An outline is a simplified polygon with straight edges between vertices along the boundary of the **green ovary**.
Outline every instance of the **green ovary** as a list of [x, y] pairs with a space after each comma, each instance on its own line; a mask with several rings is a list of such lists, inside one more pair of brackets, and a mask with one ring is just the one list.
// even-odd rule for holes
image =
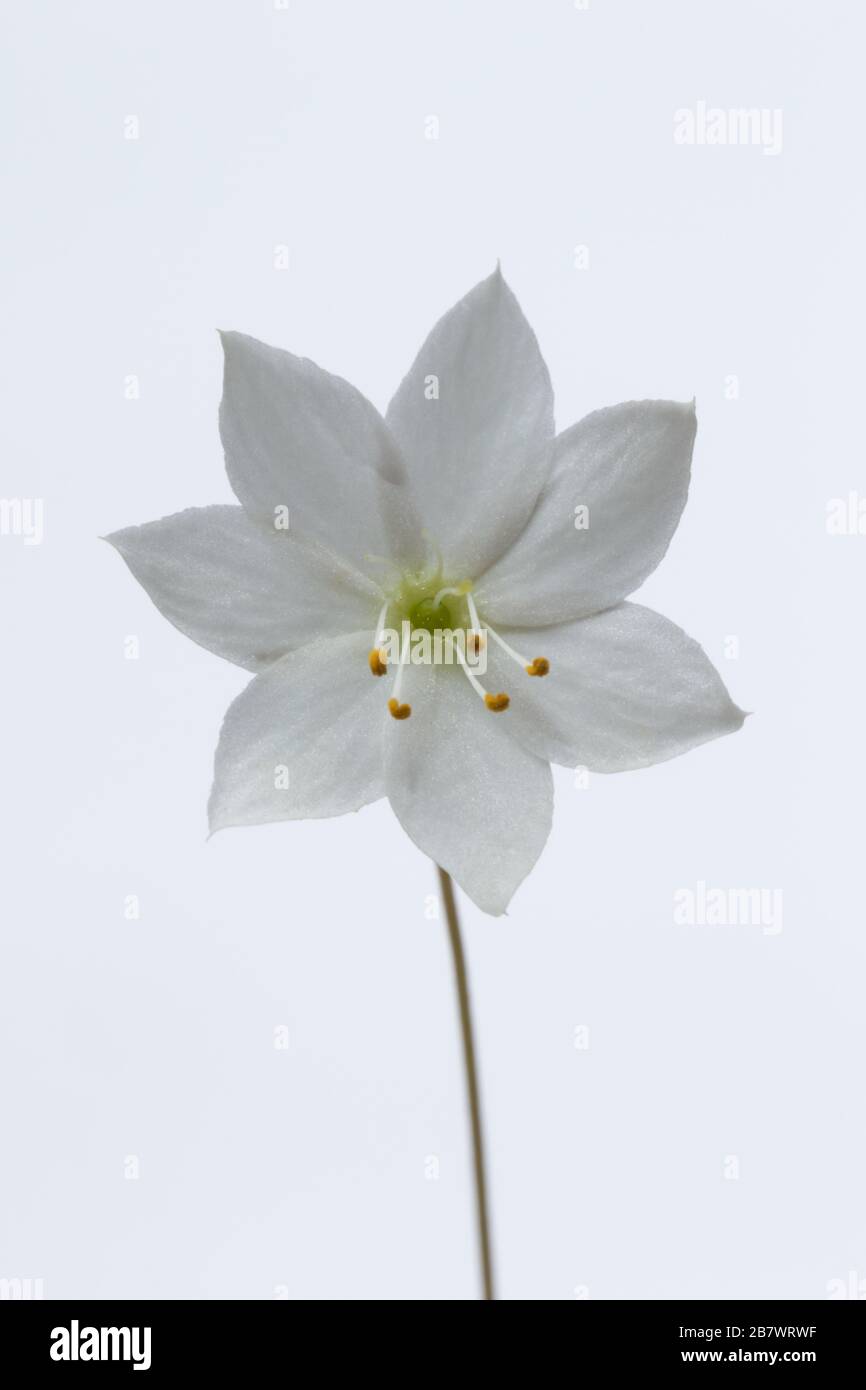
[[433, 634], [438, 629], [452, 629], [455, 625], [455, 620], [447, 601], [443, 599], [436, 603], [435, 596], [431, 595], [422, 599], [413, 606], [407, 615], [413, 629], [421, 628]]
[[470, 586], [446, 581], [440, 573], [405, 576], [402, 583], [391, 595], [389, 621], [397, 627], [404, 620], [408, 620], [413, 630], [421, 629], [433, 634], [437, 631], [452, 630], [468, 626], [469, 616], [465, 599], [461, 594], [449, 593], [436, 600], [442, 589], [466, 588]]

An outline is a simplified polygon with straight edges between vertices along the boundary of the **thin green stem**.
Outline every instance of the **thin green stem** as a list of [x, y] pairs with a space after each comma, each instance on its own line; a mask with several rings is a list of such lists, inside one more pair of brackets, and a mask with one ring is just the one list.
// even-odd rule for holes
[[473, 1163], [479, 1245], [484, 1301], [491, 1301], [495, 1298], [488, 1208], [480, 1093], [479, 1089], [466, 965], [461, 937], [453, 884], [448, 873], [437, 865], [453, 958], [461, 1028], [473, 1151]]

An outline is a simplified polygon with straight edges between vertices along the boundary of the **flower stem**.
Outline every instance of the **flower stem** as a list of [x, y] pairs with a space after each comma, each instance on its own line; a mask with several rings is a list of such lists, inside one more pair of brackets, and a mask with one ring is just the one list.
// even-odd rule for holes
[[461, 937], [453, 884], [448, 873], [437, 865], [453, 958], [460, 1018], [469, 1110], [472, 1135], [474, 1175], [479, 1244], [483, 1289], [482, 1300], [493, 1301], [495, 1297], [491, 1251], [490, 1226], [488, 1211], [480, 1094], [478, 1082], [467, 972]]

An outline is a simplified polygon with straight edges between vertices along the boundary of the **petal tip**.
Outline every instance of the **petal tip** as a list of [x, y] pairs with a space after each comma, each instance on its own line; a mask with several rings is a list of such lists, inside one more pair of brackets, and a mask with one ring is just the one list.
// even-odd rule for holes
[[123, 541], [127, 532], [132, 528], [120, 528], [117, 531], [97, 536], [98, 540], [107, 544], [123, 556]]
[[[219, 328], [216, 331], [227, 363], [230, 355], [234, 357], [243, 341], [249, 340], [249, 336], [237, 330], [231, 330]], [[257, 342], [253, 338], [252, 342], [257, 346]]]

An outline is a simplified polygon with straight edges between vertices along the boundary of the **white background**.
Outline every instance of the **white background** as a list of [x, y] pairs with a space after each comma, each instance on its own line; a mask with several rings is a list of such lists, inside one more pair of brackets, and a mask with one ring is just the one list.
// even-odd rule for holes
[[[500, 1290], [505, 1299], [823, 1296], [866, 1268], [864, 1197], [863, 582], [866, 536], [826, 534], [827, 501], [866, 486], [862, 424], [863, 327], [862, 18], [858, 5], [800, 0], [592, 0], [586, 12], [567, 0], [320, 0], [62, 4], [15, 5], [6, 56], [2, 496], [45, 499], [44, 543], [0, 536], [6, 664], [3, 680], [0, 1277], [43, 1278], [45, 1296], [310, 1298], [468, 1299], [478, 1292], [462, 1077], [445, 925], [424, 915], [434, 876], [383, 803], [341, 820], [226, 832], [205, 843], [205, 809], [218, 726], [247, 675], [193, 645], [164, 621], [99, 534], [198, 504], [231, 500], [215, 423], [222, 373], [216, 327], [237, 328], [312, 358], [353, 381], [382, 409], [431, 324], [498, 259], [537, 333], [555, 384], [558, 426], [622, 398], [697, 396], [699, 427], [691, 499], [668, 557], [640, 595], [700, 640], [750, 718], [742, 732], [653, 770], [593, 780], [585, 791], [559, 770], [555, 827], [544, 855], [503, 920], [463, 907], [482, 1061]], [[677, 146], [674, 111], [702, 102], [783, 110], [783, 150]], [[675, 926], [673, 894], [698, 883], [783, 890], [783, 928]], [[125, 399], [127, 376], [139, 376], [140, 400]]]

